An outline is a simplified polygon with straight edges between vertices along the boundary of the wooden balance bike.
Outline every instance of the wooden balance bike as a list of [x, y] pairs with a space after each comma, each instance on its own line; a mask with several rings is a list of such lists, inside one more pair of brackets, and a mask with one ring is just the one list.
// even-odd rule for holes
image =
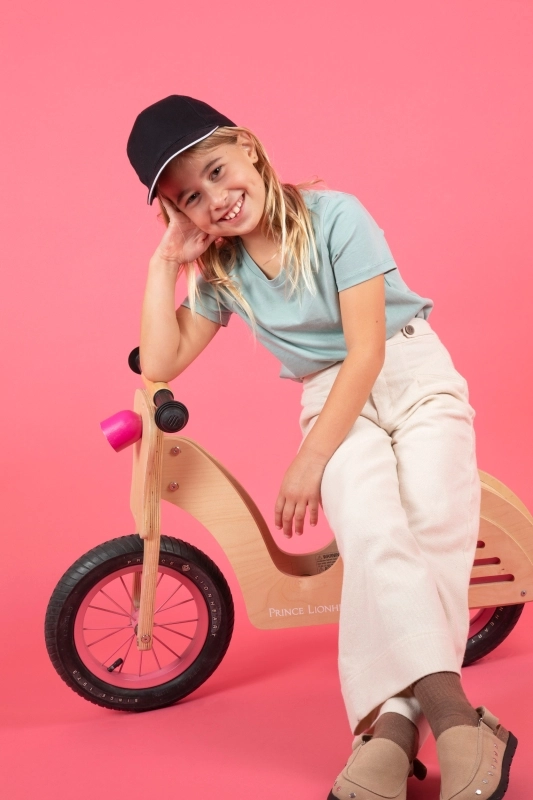
[[[334, 542], [312, 554], [288, 554], [279, 548], [254, 501], [233, 475], [197, 442], [177, 435], [189, 420], [186, 407], [175, 399], [167, 384], [150, 382], [143, 377], [145, 388], [136, 390], [133, 411], [120, 412], [100, 424], [115, 451], [133, 444], [133, 470], [130, 502], [138, 533], [103, 542], [79, 558], [60, 579], [49, 601], [45, 623], [46, 646], [54, 667], [67, 685], [84, 698], [103, 707], [128, 711], [155, 710], [180, 700], [202, 685], [222, 661], [231, 639], [234, 619], [233, 601], [227, 581], [212, 560], [190, 543], [160, 534], [160, 502], [162, 498], [191, 514], [215, 537], [227, 556], [241, 588], [249, 618], [256, 628], [271, 629], [338, 622], [343, 565]], [[482, 493], [479, 539], [472, 574], [469, 597], [471, 624], [464, 662], [467, 666], [496, 648], [510, 634], [526, 603], [533, 598], [533, 516], [515, 494], [497, 479], [480, 470]], [[130, 367], [140, 375], [138, 347], [129, 356]]]

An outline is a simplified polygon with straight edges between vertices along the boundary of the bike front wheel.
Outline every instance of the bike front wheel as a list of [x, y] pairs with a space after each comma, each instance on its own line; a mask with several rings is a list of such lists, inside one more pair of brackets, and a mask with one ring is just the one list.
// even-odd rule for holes
[[143, 540], [136, 534], [115, 539], [95, 547], [75, 562], [60, 579], [48, 604], [45, 622], [46, 646], [53, 665], [66, 684], [85, 699], [103, 707], [128, 711], [154, 710], [173, 704], [193, 692], [208, 679], [221, 662], [229, 645], [233, 631], [234, 611], [230, 589], [222, 573], [209, 557], [188, 543], [166, 536], [161, 536], [152, 646], [151, 650], [139, 651], [136, 646], [136, 639], [143, 557]]

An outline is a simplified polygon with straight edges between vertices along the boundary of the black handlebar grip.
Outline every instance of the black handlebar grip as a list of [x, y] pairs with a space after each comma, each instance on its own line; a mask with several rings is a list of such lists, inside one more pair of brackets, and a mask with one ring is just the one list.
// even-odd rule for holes
[[[178, 401], [170, 400], [158, 406], [155, 415], [155, 421], [158, 428], [164, 432], [173, 433], [178, 431], [185, 427], [189, 419], [189, 414], [185, 405]], [[157, 395], [164, 391], [167, 394], [166, 390], [161, 390], [155, 394]]]
[[137, 347], [133, 350], [132, 350], [128, 357], [128, 364], [131, 370], [137, 374], [143, 374], [140, 365], [140, 349], [141, 348]]
[[[178, 431], [185, 427], [189, 419], [189, 415], [188, 410], [183, 403], [174, 400], [174, 394], [168, 389], [160, 389], [153, 395], [153, 401], [156, 408], [155, 421], [158, 428], [163, 431], [169, 433], [173, 433]], [[129, 355], [128, 360], [128, 364], [131, 370], [137, 374], [142, 374], [140, 363], [140, 348], [136, 347]]]
[[159, 389], [154, 393], [153, 398], [153, 402], [156, 408], [161, 406], [166, 403], [174, 401], [174, 395], [170, 389]]

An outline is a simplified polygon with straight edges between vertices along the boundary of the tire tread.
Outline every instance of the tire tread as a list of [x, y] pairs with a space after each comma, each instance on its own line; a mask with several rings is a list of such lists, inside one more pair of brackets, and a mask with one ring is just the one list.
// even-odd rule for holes
[[[93, 548], [79, 558], [67, 569], [58, 582], [48, 603], [45, 619], [45, 642], [51, 662], [61, 679], [75, 692], [86, 700], [96, 705], [114, 710], [125, 710], [138, 713], [150, 709], [126, 706], [111, 706], [82, 690], [72, 678], [63, 663], [58, 647], [58, 629], [61, 613], [69, 598], [79, 585], [93, 571], [118, 556], [143, 554], [143, 542], [138, 533], [109, 540]], [[222, 660], [230, 643], [234, 627], [234, 607], [230, 589], [223, 574], [216, 564], [203, 552], [189, 543], [166, 535], [161, 535], [160, 553], [168, 553], [192, 562], [205, 572], [214, 581], [224, 607], [225, 621], [224, 629], [220, 631], [217, 657], [210, 670], [204, 665], [201, 682], [189, 691], [194, 691], [212, 675]], [[160, 702], [154, 707], [161, 708], [173, 704], [177, 700], [169, 698], [168, 702]]]

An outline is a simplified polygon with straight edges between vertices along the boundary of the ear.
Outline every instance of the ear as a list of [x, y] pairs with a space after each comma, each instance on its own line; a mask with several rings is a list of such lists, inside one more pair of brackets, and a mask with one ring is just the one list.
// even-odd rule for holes
[[256, 148], [252, 138], [248, 133], [244, 131], [240, 131], [238, 134], [238, 144], [243, 147], [245, 151], [251, 159], [253, 164], [258, 161], [258, 156]]

